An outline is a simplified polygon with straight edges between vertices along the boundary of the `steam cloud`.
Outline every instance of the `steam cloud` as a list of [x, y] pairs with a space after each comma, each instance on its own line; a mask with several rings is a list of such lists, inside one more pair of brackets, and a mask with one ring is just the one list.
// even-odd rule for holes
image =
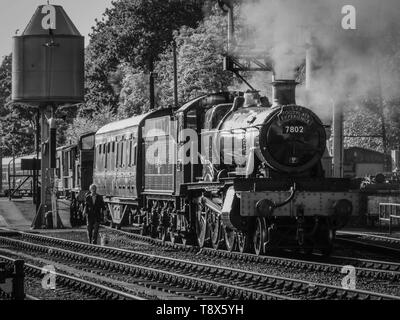
[[[294, 79], [294, 69], [300, 66], [305, 60], [307, 44], [312, 44], [311, 54], [313, 63], [311, 104], [317, 105], [326, 104], [333, 100], [337, 101], [348, 96], [355, 97], [364, 96], [381, 85], [383, 98], [390, 98], [395, 95], [400, 87], [399, 73], [400, 59], [400, 0], [243, 0], [240, 15], [244, 21], [244, 25], [251, 30], [251, 41], [257, 50], [261, 50], [269, 54], [274, 64], [276, 79]], [[356, 10], [356, 30], [343, 30], [342, 25], [342, 8], [346, 5], [353, 5]], [[249, 42], [249, 33], [245, 40]]]

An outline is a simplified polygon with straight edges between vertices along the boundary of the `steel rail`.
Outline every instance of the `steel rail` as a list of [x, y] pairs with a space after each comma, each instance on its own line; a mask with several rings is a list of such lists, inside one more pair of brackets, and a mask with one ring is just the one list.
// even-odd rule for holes
[[387, 242], [392, 243], [396, 243], [400, 245], [400, 238], [390, 237], [375, 234], [359, 232], [347, 231], [337, 231], [337, 235], [347, 235], [362, 236], [368, 238], [374, 239], [378, 239]]

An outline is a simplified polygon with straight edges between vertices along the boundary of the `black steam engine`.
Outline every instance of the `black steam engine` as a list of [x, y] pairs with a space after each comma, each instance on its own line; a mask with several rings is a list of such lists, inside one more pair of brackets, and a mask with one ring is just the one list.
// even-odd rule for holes
[[[142, 234], [174, 242], [192, 243], [204, 246], [262, 254], [278, 248], [301, 248], [307, 251], [317, 248], [328, 254], [331, 250], [336, 230], [344, 226], [357, 205], [357, 194], [350, 191], [350, 180], [325, 178], [321, 160], [326, 147], [326, 136], [324, 127], [319, 118], [310, 110], [295, 103], [295, 82], [282, 80], [273, 82], [273, 104], [254, 91], [243, 93], [221, 93], [202, 96], [187, 103], [178, 109], [166, 108], [106, 125], [95, 134], [93, 176], [93, 181], [98, 187], [98, 192], [104, 195], [109, 208], [109, 218], [114, 226], [130, 225], [140, 230]], [[71, 211], [74, 216], [79, 205], [75, 200]]]

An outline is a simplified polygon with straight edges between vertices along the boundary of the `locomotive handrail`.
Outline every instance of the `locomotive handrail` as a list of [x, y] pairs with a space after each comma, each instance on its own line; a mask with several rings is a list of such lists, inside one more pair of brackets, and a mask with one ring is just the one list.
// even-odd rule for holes
[[277, 208], [282, 207], [289, 203], [294, 197], [297, 190], [296, 186], [296, 182], [294, 182], [293, 185], [290, 190], [291, 194], [290, 195], [286, 200], [281, 203], [278, 204], [274, 203], [274, 208]]
[[257, 210], [262, 213], [272, 214], [275, 209], [278, 208], [282, 207], [289, 203], [289, 202], [293, 200], [294, 197], [297, 190], [296, 185], [295, 181], [289, 191], [291, 192], [290, 196], [284, 201], [280, 203], [277, 204], [277, 203], [268, 199], [263, 199], [258, 201], [256, 205]]
[[247, 131], [250, 129], [256, 129], [260, 130], [261, 127], [266, 126], [266, 124], [261, 124], [257, 125], [248, 127], [239, 128], [227, 129], [223, 129], [219, 130], [219, 129], [212, 130], [208, 130], [201, 133], [202, 134], [213, 134], [223, 132], [227, 132], [231, 133], [234, 131], [236, 131], [241, 130], [246, 132]]

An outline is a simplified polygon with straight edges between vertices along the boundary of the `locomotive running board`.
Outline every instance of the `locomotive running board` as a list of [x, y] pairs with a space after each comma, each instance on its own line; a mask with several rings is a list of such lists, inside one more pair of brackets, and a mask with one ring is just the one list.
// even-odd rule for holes
[[198, 182], [200, 183], [195, 183], [185, 184], [182, 186], [188, 190], [195, 190], [214, 191], [219, 191], [219, 190], [227, 185], [227, 183], [223, 182]]

